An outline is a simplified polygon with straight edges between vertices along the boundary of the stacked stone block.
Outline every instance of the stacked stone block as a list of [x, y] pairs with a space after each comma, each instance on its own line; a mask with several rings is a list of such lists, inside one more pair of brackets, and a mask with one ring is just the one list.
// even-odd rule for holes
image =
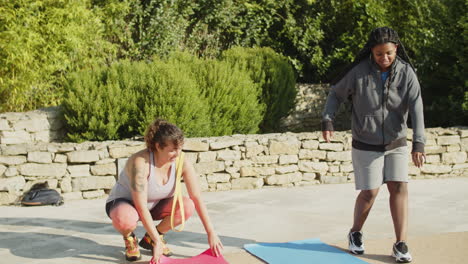
[[34, 184], [38, 183], [47, 182], [50, 188], [56, 189], [64, 196], [65, 200], [71, 199], [92, 198], [100, 197], [115, 184], [116, 166], [115, 159], [110, 157], [108, 149], [108, 143], [96, 143], [71, 144], [73, 143], [44, 143], [9, 145], [0, 145], [0, 204], [6, 204], [15, 202], [23, 193], [31, 188]]
[[[283, 131], [299, 132], [310, 131], [317, 131], [321, 129], [320, 125], [321, 123], [323, 108], [325, 104], [329, 90], [329, 84], [297, 84], [296, 87], [297, 92], [295, 100], [296, 104], [288, 116], [280, 120], [280, 129]], [[343, 131], [350, 129], [351, 105], [349, 102], [341, 105], [336, 114], [335, 130]]]
[[[351, 136], [349, 132], [335, 132], [331, 143], [324, 142], [321, 136], [321, 132], [285, 133], [257, 135], [241, 135], [207, 138], [187, 138], [184, 147], [186, 157], [194, 164], [203, 191], [222, 191], [240, 189], [253, 189], [341, 183], [352, 182], [354, 178], [351, 160]], [[22, 142], [18, 143], [0, 137], [0, 204], [14, 203], [36, 183], [47, 182], [51, 188], [57, 189], [67, 200], [96, 198], [106, 195], [115, 183], [119, 171], [123, 168], [128, 157], [134, 153], [145, 148], [144, 142], [138, 140], [73, 143]], [[427, 161], [421, 169], [413, 166], [410, 158], [410, 178], [417, 179], [468, 176], [468, 127], [456, 127], [454, 128], [432, 128], [426, 129], [427, 142], [426, 147]], [[412, 131], [408, 130], [408, 146], [411, 146]], [[14, 122], [8, 121], [8, 127]]]
[[63, 121], [61, 116], [60, 107], [50, 107], [24, 113], [0, 113], [0, 144], [17, 144], [37, 142], [49, 142], [60, 141], [64, 136]]

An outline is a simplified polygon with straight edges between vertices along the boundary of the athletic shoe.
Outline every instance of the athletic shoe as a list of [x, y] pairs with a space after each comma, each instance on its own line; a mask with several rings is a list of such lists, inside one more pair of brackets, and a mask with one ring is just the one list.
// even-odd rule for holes
[[398, 242], [393, 245], [392, 256], [395, 257], [397, 263], [409, 263], [412, 261], [412, 257], [410, 253], [409, 252], [407, 244], [403, 241], [399, 241], [401, 242]]
[[126, 250], [125, 251], [126, 260], [129, 261], [134, 261], [139, 260], [141, 259], [141, 255], [138, 246], [138, 241], [134, 233], [131, 233], [128, 237], [124, 238]]
[[[149, 250], [153, 250], [154, 244], [153, 240], [151, 238], [148, 234], [146, 232], [144, 236], [139, 243], [140, 246], [145, 249]], [[172, 256], [173, 254], [169, 248], [167, 247], [166, 242], [164, 239], [164, 235], [160, 234], [160, 237], [163, 244], [163, 255], [168, 256]]]
[[361, 231], [357, 231], [353, 232], [350, 231], [348, 235], [349, 243], [349, 251], [354, 254], [358, 255], [362, 255], [364, 252], [364, 246], [362, 242], [362, 239], [363, 235]]

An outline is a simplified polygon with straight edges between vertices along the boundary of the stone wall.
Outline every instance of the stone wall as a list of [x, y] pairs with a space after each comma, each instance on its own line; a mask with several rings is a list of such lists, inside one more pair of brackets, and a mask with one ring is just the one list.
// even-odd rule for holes
[[[282, 131], [299, 132], [304, 132], [317, 131], [321, 130], [321, 116], [326, 100], [329, 88], [329, 84], [297, 84], [296, 89], [297, 87], [296, 103], [294, 108], [289, 115], [280, 121], [280, 127]], [[336, 115], [335, 122], [334, 121], [335, 130], [341, 131], [350, 130], [351, 124], [350, 125], [351, 107], [350, 103], [344, 103], [339, 109]]]
[[55, 142], [60, 141], [64, 138], [63, 121], [59, 108], [60, 107], [51, 107], [23, 113], [0, 113], [0, 144], [17, 144], [37, 142]]
[[[52, 107], [24, 113], [4, 113], [0, 114], [0, 144], [16, 144], [36, 142], [60, 142], [64, 138], [63, 119], [59, 107]], [[328, 92], [329, 88], [329, 84], [297, 84], [296, 104], [289, 115], [280, 121], [280, 131], [299, 132], [307, 132], [320, 130], [321, 116]], [[343, 104], [336, 115], [335, 130], [344, 131], [350, 129], [350, 104]]]
[[[198, 138], [187, 139], [183, 149], [187, 154], [187, 158], [193, 162], [196, 170], [199, 174], [201, 186], [204, 191], [222, 191], [236, 189], [255, 189], [279, 186], [287, 187], [320, 184], [353, 182], [353, 170], [351, 162], [351, 137], [349, 132], [336, 132], [332, 143], [323, 142], [320, 132], [255, 135], [237, 135], [228, 137]], [[117, 141], [74, 143], [48, 143], [44, 142], [13, 144], [3, 141], [0, 145], [0, 204], [13, 203], [35, 183], [47, 181], [51, 187], [60, 191], [66, 200], [94, 198], [104, 196], [115, 183], [117, 173], [131, 154], [144, 148], [144, 143], [140, 141]], [[439, 128], [427, 129], [427, 163], [420, 169], [410, 166], [410, 177], [418, 179], [444, 177], [468, 176], [468, 127], [443, 129]], [[411, 130], [407, 136], [411, 141]]]

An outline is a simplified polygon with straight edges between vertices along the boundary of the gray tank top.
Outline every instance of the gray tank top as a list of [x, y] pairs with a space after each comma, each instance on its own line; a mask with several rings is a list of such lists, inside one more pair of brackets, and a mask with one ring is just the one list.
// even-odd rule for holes
[[[147, 206], [149, 210], [153, 209], [157, 205], [160, 200], [168, 198], [174, 196], [175, 184], [175, 162], [171, 163], [170, 174], [169, 179], [165, 185], [161, 185], [156, 182], [156, 177], [154, 162], [154, 153], [150, 151], [150, 161], [148, 181], [148, 189]], [[111, 191], [107, 200], [107, 202], [113, 201], [118, 198], [124, 198], [128, 200], [132, 201], [131, 190], [129, 178], [124, 168], [119, 175], [118, 180]]]

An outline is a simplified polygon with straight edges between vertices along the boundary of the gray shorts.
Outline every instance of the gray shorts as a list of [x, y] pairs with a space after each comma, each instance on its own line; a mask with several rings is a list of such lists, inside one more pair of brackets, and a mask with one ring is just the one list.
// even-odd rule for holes
[[407, 146], [403, 146], [384, 152], [366, 151], [353, 148], [352, 151], [352, 162], [354, 170], [356, 190], [370, 190], [379, 188], [383, 184], [389, 181], [404, 182], [408, 182], [408, 163], [409, 159], [408, 148]]

